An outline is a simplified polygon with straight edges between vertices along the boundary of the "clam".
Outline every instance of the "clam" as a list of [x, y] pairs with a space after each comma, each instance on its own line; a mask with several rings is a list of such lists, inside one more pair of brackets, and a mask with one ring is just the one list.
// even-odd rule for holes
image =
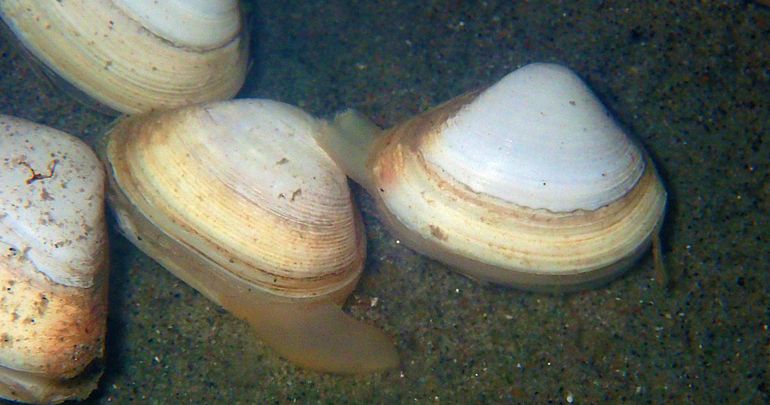
[[108, 251], [104, 210], [105, 179], [102, 165], [92, 151], [78, 139], [59, 131], [20, 119], [0, 115], [0, 398], [37, 403], [57, 403], [69, 399], [85, 399], [95, 387], [101, 372], [107, 312]]
[[572, 290], [594, 286], [617, 276], [649, 248], [651, 239], [657, 236], [664, 213], [666, 193], [649, 155], [614, 120], [583, 81], [565, 67], [552, 64], [531, 64], [516, 70], [488, 88], [462, 95], [383, 132], [354, 110], [343, 113], [319, 132], [318, 141], [350, 176], [365, 187], [374, 198], [383, 219], [397, 238], [420, 252], [451, 265], [473, 278], [533, 290]]
[[365, 259], [365, 236], [360, 216], [352, 200], [345, 176], [315, 143], [312, 135], [322, 123], [296, 107], [269, 100], [239, 100], [193, 106], [171, 111], [122, 118], [109, 132], [104, 154], [110, 180], [108, 201], [114, 212], [121, 232], [134, 244], [196, 290], [251, 325], [258, 337], [287, 359], [309, 369], [336, 373], [366, 373], [394, 367], [399, 363], [392, 343], [381, 331], [342, 312], [341, 307], [361, 275]]
[[120, 112], [129, 113], [167, 108], [212, 100], [226, 99], [235, 95], [244, 81], [248, 57], [248, 44], [237, 0], [167, 0], [163, 1], [137, 0], [56, 1], [52, 0], [5, 0], [0, 3], [0, 17], [26, 50], [40, 62], [44, 72], [78, 98]]

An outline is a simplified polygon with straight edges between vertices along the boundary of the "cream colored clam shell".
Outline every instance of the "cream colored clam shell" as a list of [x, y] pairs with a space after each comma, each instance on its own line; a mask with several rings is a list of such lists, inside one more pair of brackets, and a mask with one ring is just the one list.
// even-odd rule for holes
[[0, 16], [25, 47], [50, 70], [98, 102], [120, 112], [133, 113], [228, 98], [236, 94], [244, 81], [248, 58], [247, 39], [243, 32], [237, 1], [231, 0], [158, 1], [125, 0], [7, 0], [0, 2]]
[[251, 324], [257, 336], [283, 356], [303, 367], [333, 373], [368, 373], [398, 366], [398, 356], [389, 338], [382, 331], [345, 314], [340, 308], [362, 273], [365, 257], [365, 236], [361, 219], [353, 203], [344, 175], [312, 139], [321, 122], [297, 108], [270, 100], [239, 100], [188, 107], [180, 110], [124, 118], [109, 133], [109, 141], [104, 152], [110, 178], [109, 202], [117, 217], [120, 229], [128, 239], [181, 279], [235, 315]]
[[29, 402], [60, 402], [66, 399], [86, 397], [95, 387], [99, 375], [98, 368], [90, 368], [86, 377], [78, 376], [103, 355], [107, 310], [106, 293], [107, 289], [108, 253], [104, 212], [104, 174], [101, 163], [87, 146], [77, 139], [62, 132], [16, 118], [0, 116], [0, 397]]
[[[345, 176], [314, 142], [311, 136], [318, 124], [314, 118], [295, 107], [266, 100], [221, 102], [215, 106], [192, 107], [158, 116], [124, 120], [113, 132], [130, 136], [113, 136], [108, 151], [114, 177], [123, 192], [150, 221], [174, 239], [203, 255], [237, 277], [273, 295], [291, 297], [310, 297], [328, 294], [349, 285], [357, 279], [363, 264], [360, 231]], [[130, 233], [134, 226], [127, 220], [121, 226]], [[118, 211], [118, 218], [129, 218]]]

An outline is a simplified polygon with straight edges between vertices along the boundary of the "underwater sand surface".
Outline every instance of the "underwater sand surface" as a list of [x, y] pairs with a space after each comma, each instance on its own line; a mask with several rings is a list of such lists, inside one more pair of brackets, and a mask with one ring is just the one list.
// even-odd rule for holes
[[[621, 2], [617, 1], [351, 2], [335, 0], [322, 2], [295, 1], [247, 3], [254, 16], [254, 63], [240, 97], [266, 97], [294, 104], [322, 117], [348, 106], [356, 108], [387, 127], [463, 92], [492, 83], [516, 67], [533, 61], [567, 64], [585, 80], [620, 121], [652, 154], [669, 191], [669, 211], [664, 229], [665, 261], [674, 281], [668, 290], [658, 283], [648, 254], [627, 275], [602, 288], [564, 296], [529, 293], [476, 283], [442, 265], [418, 255], [388, 236], [363, 189], [353, 187], [367, 226], [369, 244], [367, 268], [345, 310], [393, 335], [402, 360], [402, 369], [371, 376], [344, 377], [311, 373], [287, 363], [255, 338], [247, 327], [174, 277], [113, 232], [107, 369], [97, 392], [84, 403], [534, 403], [594, 403], [602, 401], [644, 403], [767, 403], [770, 399], [770, 248], [770, 8], [746, 1], [682, 2]], [[92, 143], [112, 119], [87, 110], [35, 75], [19, 53], [0, 40], [0, 111], [61, 129]]]

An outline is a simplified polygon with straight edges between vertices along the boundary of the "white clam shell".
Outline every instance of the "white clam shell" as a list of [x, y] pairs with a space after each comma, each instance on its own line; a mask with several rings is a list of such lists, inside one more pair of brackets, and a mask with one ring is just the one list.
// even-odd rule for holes
[[9, 0], [0, 2], [0, 17], [23, 45], [58, 80], [62, 79], [90, 98], [115, 111], [130, 113], [168, 108], [200, 102], [230, 98], [239, 90], [244, 80], [248, 61], [248, 42], [243, 29], [238, 4], [235, 0], [153, 1], [131, 0], [56, 1], [52, 0]]
[[425, 160], [474, 191], [530, 208], [541, 208], [556, 212], [569, 212], [577, 209], [594, 210], [619, 198], [628, 192], [641, 177], [645, 164], [641, 151], [623, 131], [584, 83], [570, 69], [554, 64], [530, 64], [509, 74], [483, 92], [471, 103], [464, 106], [445, 122], [438, 136], [442, 139], [433, 141], [422, 150]]
[[104, 195], [104, 177], [101, 164], [86, 145], [65, 133], [10, 117], [1, 117], [0, 121], [2, 161], [0, 179], [0, 240], [16, 249], [27, 257], [31, 264], [57, 284], [82, 288], [88, 288], [94, 286], [95, 269], [100, 260], [105, 244], [103, 201]]
[[176, 45], [199, 49], [213, 49], [224, 45], [238, 36], [241, 26], [241, 17], [237, 0], [220, 0], [216, 1], [206, 0], [121, 0], [112, 2], [136, 20], [141, 22], [144, 28]]
[[[449, 263], [471, 277], [534, 290], [566, 290], [590, 287], [617, 276], [648, 248], [652, 235], [658, 230], [664, 214], [666, 193], [652, 163], [638, 144], [616, 124], [589, 89], [574, 73], [558, 65], [534, 64], [518, 69], [487, 89], [462, 95], [379, 134], [379, 129], [352, 111], [339, 116], [319, 134], [319, 141], [352, 178], [363, 184], [374, 197], [382, 217], [393, 233], [407, 245], [438, 260]], [[367, 161], [349, 156], [369, 156]]]
[[33, 402], [60, 402], [66, 399], [85, 398], [96, 385], [97, 373], [73, 383], [66, 381], [81, 373], [103, 354], [106, 323], [107, 246], [104, 211], [104, 194], [105, 178], [101, 163], [87, 146], [77, 139], [57, 130], [12, 117], [0, 116], [0, 397]]

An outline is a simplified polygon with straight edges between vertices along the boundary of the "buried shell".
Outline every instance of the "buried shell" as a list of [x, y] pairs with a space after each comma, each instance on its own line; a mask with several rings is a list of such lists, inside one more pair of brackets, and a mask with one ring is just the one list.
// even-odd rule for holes
[[91, 150], [78, 139], [53, 129], [8, 116], [0, 116], [0, 398], [36, 403], [56, 403], [71, 399], [84, 399], [95, 389], [100, 375], [106, 329], [108, 253], [104, 212], [104, 194], [105, 178], [101, 164]]
[[0, 3], [0, 17], [26, 50], [42, 63], [43, 70], [55, 82], [90, 104], [95, 100], [97, 104], [119, 112], [129, 113], [168, 108], [211, 100], [227, 99], [235, 95], [244, 81], [248, 57], [248, 46], [237, 0], [170, 0], [164, 1], [136, 0], [59, 1], [49, 0], [5, 0]]
[[240, 100], [198, 106], [122, 119], [111, 129], [105, 153], [111, 184], [108, 200], [115, 213], [123, 235], [181, 279], [234, 314], [250, 323], [259, 337], [286, 358], [302, 366], [323, 371], [346, 373], [370, 372], [397, 366], [398, 360], [391, 342], [382, 332], [343, 313], [340, 307], [353, 289], [364, 267], [365, 239], [361, 219], [353, 203], [344, 175], [313, 141], [311, 134], [318, 130], [319, 122], [298, 108], [267, 100]]
[[319, 134], [319, 142], [353, 179], [364, 185], [377, 202], [379, 211], [393, 233], [408, 245], [436, 259], [451, 264], [471, 277], [526, 289], [560, 291], [591, 287], [618, 275], [648, 248], [651, 237], [658, 232], [664, 213], [666, 193], [649, 157], [616, 123], [586, 85], [569, 69], [553, 64], [532, 64], [516, 70], [489, 88], [458, 97], [384, 132], [354, 111], [341, 114]]

